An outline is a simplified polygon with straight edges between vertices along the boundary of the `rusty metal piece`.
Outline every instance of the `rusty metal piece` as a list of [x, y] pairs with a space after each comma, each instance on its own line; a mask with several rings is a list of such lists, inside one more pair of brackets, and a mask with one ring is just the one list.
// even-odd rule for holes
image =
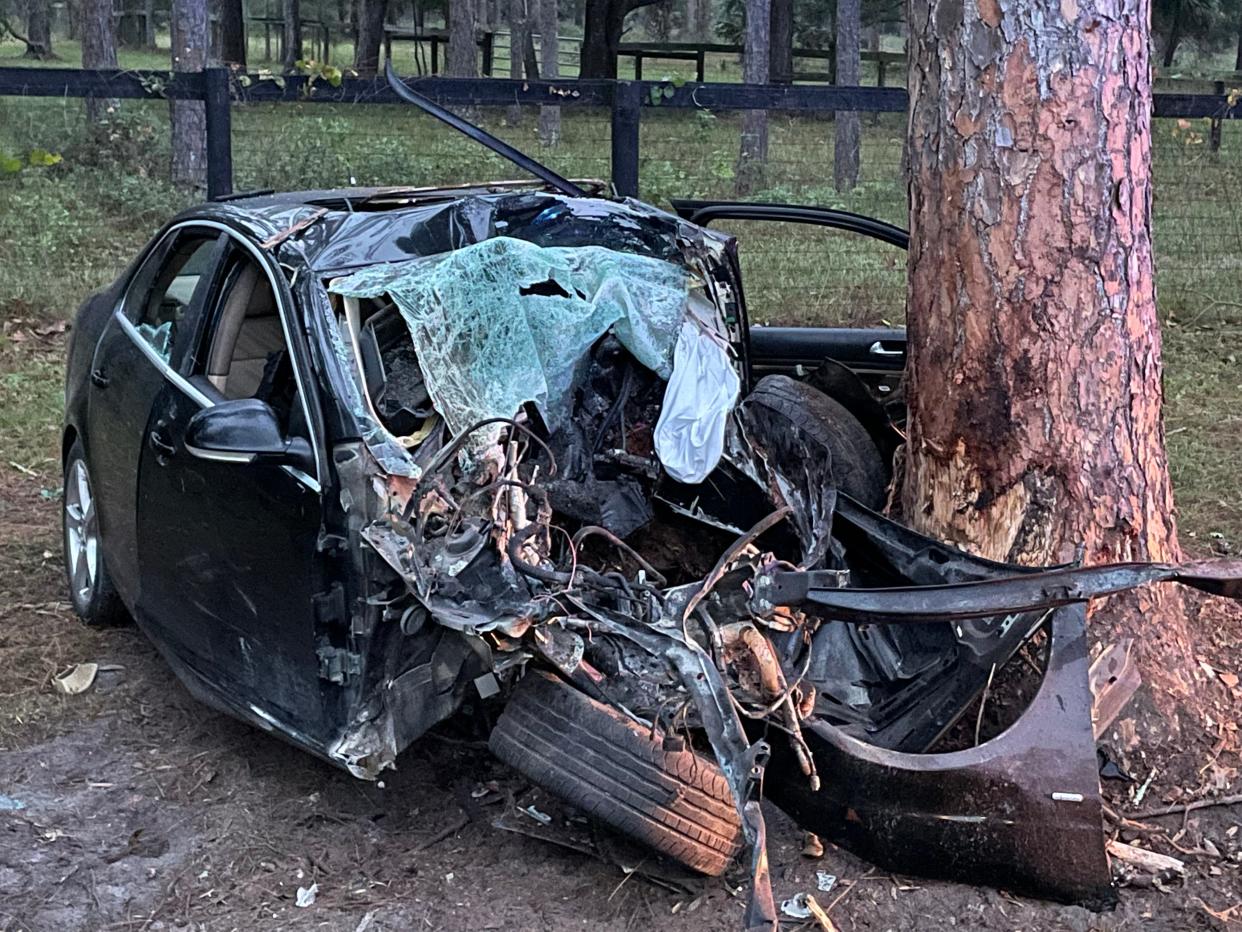
[[1094, 699], [1092, 711], [1094, 737], [1098, 740], [1113, 722], [1141, 684], [1141, 677], [1132, 655], [1133, 639], [1125, 638], [1102, 653], [1091, 665], [1089, 672], [1089, 686]]

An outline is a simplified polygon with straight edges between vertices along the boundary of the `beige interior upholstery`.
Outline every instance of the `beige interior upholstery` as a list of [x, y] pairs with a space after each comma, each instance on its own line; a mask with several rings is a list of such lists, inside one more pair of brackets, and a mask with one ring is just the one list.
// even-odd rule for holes
[[270, 281], [254, 262], [246, 261], [226, 297], [209, 355], [206, 374], [211, 383], [228, 399], [252, 397], [258, 389], [269, 355], [284, 348], [284, 338]]

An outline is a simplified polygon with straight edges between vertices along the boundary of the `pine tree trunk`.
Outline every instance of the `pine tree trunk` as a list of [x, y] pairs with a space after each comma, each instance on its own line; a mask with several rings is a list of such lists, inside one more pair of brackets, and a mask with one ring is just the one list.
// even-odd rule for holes
[[[117, 57], [112, 16], [113, 0], [82, 0], [81, 11], [82, 66], [86, 69], [108, 69], [117, 67]], [[92, 123], [100, 123], [107, 119], [108, 112], [116, 107], [116, 101], [89, 97], [86, 101], [87, 118]]]
[[387, 0], [361, 0], [359, 5], [355, 46], [354, 68], [360, 76], [367, 77], [374, 76], [378, 71], [380, 52], [384, 34], [384, 26], [388, 5]]
[[[201, 100], [171, 100], [170, 104], [172, 141], [171, 178], [174, 184], [202, 188], [206, 181], [206, 129], [204, 105]], [[210, 38], [206, 0], [173, 0], [170, 18], [173, 71], [195, 72], [202, 70], [206, 63]]]
[[[526, 0], [509, 0], [507, 14], [510, 35], [509, 44], [509, 76], [511, 80], [522, 80], [524, 76], [524, 58], [526, 46], [529, 39], [529, 26], [526, 7]], [[522, 107], [517, 103], [508, 108], [508, 122], [515, 126], [522, 122]]]
[[1162, 66], [1167, 69], [1172, 67], [1176, 51], [1181, 41], [1182, 33], [1183, 9], [1184, 5], [1183, 0], [1176, 0], [1173, 10], [1169, 33], [1166, 39], [1162, 62]]
[[609, 24], [614, 17], [611, 11], [613, 4], [610, 0], [585, 0], [583, 36], [580, 58], [579, 76], [584, 79], [591, 78], [616, 79], [617, 73], [616, 40], [610, 41]]
[[[735, 189], [738, 196], [749, 196], [764, 185], [768, 150], [768, 116], [765, 110], [743, 111], [739, 156], [735, 178]], [[745, 0], [746, 20], [743, 59], [743, 81], [748, 84], [767, 84], [769, 79], [770, 19], [769, 0]]]
[[247, 66], [247, 50], [246, 27], [242, 0], [219, 0], [219, 53], [221, 62], [244, 71]]
[[793, 0], [770, 0], [770, 31], [769, 78], [771, 84], [788, 84], [793, 82]]
[[[535, 0], [539, 5], [539, 26], [541, 41], [540, 51], [542, 75], [545, 80], [553, 80], [559, 77], [558, 0]], [[546, 147], [553, 147], [559, 144], [561, 133], [561, 109], [556, 106], [540, 106], [538, 133], [541, 143]]]
[[449, 8], [449, 36], [446, 60], [446, 74], [455, 77], [477, 77], [477, 66], [475, 0], [453, 0]]
[[26, 33], [27, 47], [23, 57], [41, 60], [49, 60], [54, 57], [51, 34], [50, 5], [49, 0], [27, 0]]
[[295, 73], [297, 69], [297, 62], [303, 60], [302, 23], [300, 12], [300, 0], [283, 0], [282, 8], [283, 20], [283, 45], [282, 68], [285, 73]]
[[[861, 0], [836, 0], [836, 41], [835, 58], [836, 64], [835, 85], [857, 87], [860, 82], [861, 61], [860, 56]], [[858, 184], [860, 167], [861, 122], [859, 112], [850, 111], [835, 113], [834, 182], [836, 190], [841, 193], [849, 192]]]
[[1235, 63], [1235, 71], [1242, 72], [1242, 4], [1239, 5], [1239, 18], [1237, 38], [1237, 47]]
[[[981, 0], [977, 7], [911, 0], [910, 67], [909, 435], [903, 509], [912, 526], [988, 557], [1029, 565], [1067, 561], [1176, 560], [1180, 556], [1162, 425], [1161, 341], [1154, 294], [1151, 231], [1149, 0]], [[1092, 613], [1092, 631], [1102, 641], [1134, 636], [1146, 684], [1171, 736], [1177, 733], [1176, 707], [1194, 685], [1190, 630], [1178, 590], [1166, 587], [1112, 600]]]

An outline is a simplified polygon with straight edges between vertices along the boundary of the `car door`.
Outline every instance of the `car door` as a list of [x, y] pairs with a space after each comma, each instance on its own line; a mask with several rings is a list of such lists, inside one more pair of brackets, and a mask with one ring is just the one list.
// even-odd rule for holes
[[208, 277], [218, 258], [220, 231], [185, 224], [169, 231], [152, 247], [130, 281], [119, 304], [97, 342], [91, 364], [91, 386], [82, 437], [95, 490], [104, 558], [114, 582], [127, 606], [134, 607], [140, 596], [136, 529], [140, 460], [152, 405], [187, 349], [197, 309], [206, 293]]
[[[678, 215], [701, 226], [736, 220], [731, 229], [738, 238], [748, 315], [752, 323], [750, 348], [760, 373], [766, 369], [781, 371], [800, 365], [813, 368], [827, 357], [845, 364], [882, 395], [891, 391], [905, 365], [906, 332], [897, 324], [904, 319], [905, 255], [909, 239], [907, 231], [881, 220], [830, 208], [687, 199], [672, 201]], [[797, 326], [770, 326], [769, 320], [797, 322]], [[845, 326], [816, 326], [827, 317]], [[799, 235], [799, 228], [819, 227], [813, 235]]]
[[314, 732], [323, 711], [313, 622], [322, 607], [319, 547], [322, 514], [319, 478], [289, 467], [205, 455], [187, 448], [184, 436], [192, 417], [203, 409], [237, 399], [261, 397], [282, 409], [282, 428], [316, 445], [303, 390], [306, 373], [294, 370], [289, 345], [288, 291], [260, 251], [232, 232], [219, 271], [203, 301], [203, 319], [193, 352], [184, 359], [183, 379], [166, 382], [152, 409], [142, 454], [138, 529], [142, 590], [138, 612], [170, 633], [169, 645], [214, 701], [252, 718], [275, 719], [295, 731]]

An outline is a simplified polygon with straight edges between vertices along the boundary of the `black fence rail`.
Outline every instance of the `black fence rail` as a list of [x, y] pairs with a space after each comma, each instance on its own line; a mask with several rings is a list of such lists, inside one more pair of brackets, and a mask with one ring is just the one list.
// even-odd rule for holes
[[[611, 111], [611, 179], [618, 193], [637, 197], [639, 186], [640, 128], [643, 109], [723, 111], [763, 110], [776, 113], [905, 112], [909, 101], [905, 89], [878, 87], [840, 87], [627, 81], [526, 81], [426, 77], [409, 80], [411, 88], [448, 107], [520, 106], [605, 107]], [[234, 103], [282, 102], [372, 104], [398, 104], [400, 100], [383, 79], [344, 78], [336, 85], [312, 76], [241, 75], [220, 67], [197, 72], [0, 68], [0, 96], [123, 99], [196, 99], [204, 101], [207, 132], [207, 183], [209, 198], [232, 193], [232, 151], [231, 108]], [[1223, 95], [1159, 94], [1154, 97], [1155, 118], [1211, 119], [1215, 128], [1223, 119], [1242, 118], [1242, 103]], [[1218, 127], [1211, 134], [1218, 141]]]

